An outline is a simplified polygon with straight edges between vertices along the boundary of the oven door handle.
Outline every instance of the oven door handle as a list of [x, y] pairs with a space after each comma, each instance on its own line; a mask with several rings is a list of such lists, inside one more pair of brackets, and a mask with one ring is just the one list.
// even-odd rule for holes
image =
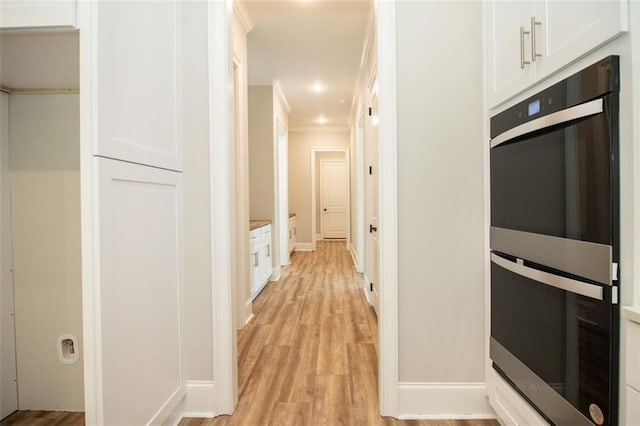
[[603, 300], [603, 288], [599, 286], [549, 273], [525, 266], [519, 263], [516, 263], [492, 253], [491, 256], [491, 261], [500, 266], [514, 273], [541, 283], [574, 293], [578, 294], [598, 300]]
[[491, 149], [514, 138], [542, 129], [585, 117], [602, 113], [604, 108], [603, 99], [599, 98], [594, 100], [565, 109], [553, 113], [522, 124], [506, 131], [498, 135], [491, 140]]

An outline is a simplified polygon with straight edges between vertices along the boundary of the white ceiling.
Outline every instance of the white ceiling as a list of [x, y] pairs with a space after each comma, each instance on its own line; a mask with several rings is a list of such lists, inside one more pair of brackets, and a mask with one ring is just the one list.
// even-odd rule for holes
[[[357, 74], [359, 70], [365, 35], [372, 7], [371, 0], [296, 0], [280, 1], [258, 0], [244, 0], [255, 26], [248, 35], [248, 63], [249, 85], [271, 85], [274, 79], [278, 81], [292, 110], [289, 116], [289, 128], [326, 127], [347, 127]], [[321, 82], [327, 89], [319, 94], [310, 89], [315, 82]], [[321, 115], [328, 120], [323, 126], [314, 121]]]

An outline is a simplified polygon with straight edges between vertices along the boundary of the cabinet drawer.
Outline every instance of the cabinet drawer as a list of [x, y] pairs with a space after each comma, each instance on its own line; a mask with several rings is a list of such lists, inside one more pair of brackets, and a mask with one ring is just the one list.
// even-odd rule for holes
[[263, 241], [269, 242], [271, 239], [271, 225], [268, 225], [261, 228], [260, 227], [261, 233], [261, 237]]
[[256, 228], [258, 229], [251, 230], [250, 233], [250, 244], [252, 244], [252, 245], [261, 241], [261, 228]]
[[631, 425], [640, 425], [640, 392], [637, 391], [628, 386], [626, 388], [627, 397], [626, 400], [626, 421], [622, 424]]
[[638, 361], [640, 358], [640, 324], [631, 321], [627, 321], [626, 344], [627, 376], [626, 381], [628, 385], [640, 391], [640, 364]]

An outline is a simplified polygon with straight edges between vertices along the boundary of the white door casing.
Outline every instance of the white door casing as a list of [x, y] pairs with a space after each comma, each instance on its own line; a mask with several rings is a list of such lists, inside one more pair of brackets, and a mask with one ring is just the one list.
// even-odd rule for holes
[[[378, 228], [379, 224], [378, 215], [378, 145], [378, 120], [377, 93], [371, 92], [368, 104], [370, 113], [367, 115], [366, 124], [365, 157], [366, 162], [365, 179], [365, 221], [366, 257], [365, 276], [367, 280], [365, 284], [369, 300], [378, 315], [380, 311], [379, 304], [380, 295], [379, 284], [379, 251]], [[377, 87], [374, 81], [372, 88]]]
[[277, 125], [277, 135], [276, 148], [277, 152], [274, 158], [277, 158], [277, 167], [275, 167], [276, 187], [276, 210], [275, 214], [278, 219], [278, 225], [274, 230], [278, 233], [273, 237], [278, 239], [279, 256], [276, 274], [279, 278], [279, 266], [285, 266], [289, 264], [290, 257], [289, 244], [289, 231], [288, 227], [289, 219], [288, 194], [288, 133], [284, 126], [278, 120]]
[[320, 159], [320, 174], [321, 228], [323, 238], [346, 238], [346, 232], [347, 190], [348, 181], [347, 177], [345, 159], [334, 160]]

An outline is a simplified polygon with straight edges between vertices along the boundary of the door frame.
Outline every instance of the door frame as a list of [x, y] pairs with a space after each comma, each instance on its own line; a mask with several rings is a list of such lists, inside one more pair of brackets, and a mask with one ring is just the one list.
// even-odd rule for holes
[[[230, 58], [229, 53], [232, 0], [219, 0], [209, 2], [210, 117], [210, 123], [220, 123], [211, 127], [211, 146], [212, 172], [211, 181], [212, 231], [216, 237], [212, 242], [214, 246], [212, 291], [213, 297], [214, 376], [215, 390], [214, 406], [216, 414], [231, 414], [237, 402], [237, 358], [234, 331], [232, 327], [230, 254], [229, 250], [230, 236], [225, 230], [230, 228], [231, 220], [228, 209], [229, 202], [235, 202], [236, 195], [229, 191], [229, 171], [224, 162], [232, 143], [229, 133], [229, 101], [228, 94]], [[398, 238], [397, 201], [397, 97], [396, 74], [396, 0], [374, 0], [376, 21], [379, 117], [379, 229], [380, 283], [379, 348], [378, 387], [380, 411], [383, 416], [397, 417], [399, 396], [398, 381]], [[312, 238], [315, 247], [315, 233]]]
[[350, 168], [350, 148], [312, 148], [311, 151], [310, 175], [311, 187], [311, 224], [312, 250], [316, 250], [317, 235], [316, 232], [317, 227], [316, 200], [318, 189], [316, 183], [317, 172], [316, 171], [316, 158], [318, 153], [335, 152], [344, 154], [344, 158], [347, 176], [346, 212], [345, 213], [347, 218], [345, 226], [346, 230], [346, 249], [350, 250], [351, 245], [350, 226], [351, 197], [350, 192], [350, 178], [351, 173]]
[[380, 287], [379, 342], [379, 403], [382, 416], [398, 417], [399, 411], [399, 364], [398, 353], [399, 349], [398, 336], [398, 225], [397, 190], [397, 122], [396, 27], [396, 0], [375, 0], [376, 31], [377, 37], [378, 114], [379, 118], [378, 131], [378, 143], [379, 193], [378, 197], [379, 211], [379, 273]]

